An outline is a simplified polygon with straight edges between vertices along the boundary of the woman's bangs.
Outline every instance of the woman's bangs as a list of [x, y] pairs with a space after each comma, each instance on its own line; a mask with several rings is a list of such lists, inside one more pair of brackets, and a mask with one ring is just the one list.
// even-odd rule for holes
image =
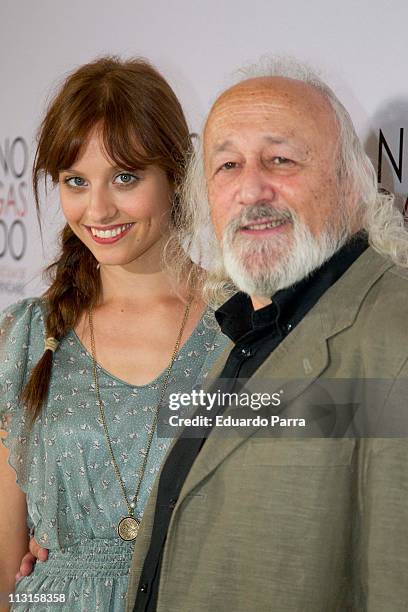
[[147, 166], [159, 163], [160, 157], [156, 155], [151, 151], [147, 150], [145, 144], [146, 138], [144, 138], [143, 130], [138, 127], [132, 119], [134, 115], [128, 112], [122, 113], [114, 113], [104, 117], [103, 123], [101, 129], [101, 141], [108, 157], [120, 168], [127, 170], [144, 170]]

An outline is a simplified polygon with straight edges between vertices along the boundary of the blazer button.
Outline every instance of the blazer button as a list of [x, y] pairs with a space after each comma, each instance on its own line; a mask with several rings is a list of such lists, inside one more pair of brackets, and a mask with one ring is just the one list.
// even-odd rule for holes
[[148, 583], [143, 583], [140, 587], [140, 592], [145, 593], [148, 591]]
[[251, 350], [248, 348], [242, 348], [241, 351], [241, 355], [246, 358], [250, 357], [251, 355]]
[[175, 506], [177, 502], [177, 498], [170, 498], [169, 503], [169, 507], [170, 509], [174, 509]]

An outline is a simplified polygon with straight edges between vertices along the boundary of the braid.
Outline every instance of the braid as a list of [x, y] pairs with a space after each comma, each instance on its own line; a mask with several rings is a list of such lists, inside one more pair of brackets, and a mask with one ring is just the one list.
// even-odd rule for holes
[[[97, 262], [92, 254], [73, 232], [67, 224], [63, 229], [60, 236], [61, 246], [61, 257], [46, 270], [53, 281], [44, 296], [47, 308], [47, 314], [45, 324], [47, 338], [51, 337], [61, 341], [68, 331], [75, 327], [81, 313], [97, 301], [100, 291], [100, 278], [97, 272]], [[47, 349], [34, 368], [24, 389], [21, 398], [23, 402], [31, 413], [31, 424], [40, 413], [42, 405], [46, 401], [49, 388], [53, 358], [53, 350]]]

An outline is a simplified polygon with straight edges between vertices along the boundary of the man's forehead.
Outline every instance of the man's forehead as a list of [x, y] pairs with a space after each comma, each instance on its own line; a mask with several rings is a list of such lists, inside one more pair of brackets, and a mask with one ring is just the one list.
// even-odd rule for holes
[[218, 97], [213, 106], [210, 114], [221, 106], [228, 105], [236, 105], [248, 101], [252, 101], [255, 103], [269, 103], [274, 101], [283, 105], [287, 104], [291, 105], [308, 106], [314, 105], [327, 110], [330, 108], [324, 95], [315, 87], [305, 82], [296, 79], [285, 77], [271, 76], [273, 77], [258, 77], [245, 80], [227, 89]]
[[334, 121], [334, 113], [327, 100], [316, 88], [297, 80], [280, 77], [261, 77], [242, 82], [225, 91], [215, 102], [209, 114], [206, 124], [204, 134], [213, 138], [221, 127], [253, 122], [257, 123], [278, 117], [285, 117], [306, 122], [309, 121], [313, 123], [320, 120], [324, 123]]

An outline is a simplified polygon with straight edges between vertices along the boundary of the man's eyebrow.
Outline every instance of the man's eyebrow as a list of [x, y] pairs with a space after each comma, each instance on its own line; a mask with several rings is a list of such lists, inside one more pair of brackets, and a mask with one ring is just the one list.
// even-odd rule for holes
[[220, 153], [231, 148], [233, 144], [231, 140], [227, 139], [228, 140], [223, 141], [215, 146], [214, 150], [212, 152], [213, 155]]
[[[226, 140], [221, 142], [222, 143], [217, 144], [212, 152], [213, 155], [223, 152], [233, 147], [233, 141], [229, 139]], [[279, 137], [270, 135], [266, 135], [261, 138], [269, 144], [285, 144], [289, 143], [289, 139], [283, 137]]]
[[263, 137], [263, 141], [264, 140], [270, 144], [286, 144], [290, 141], [286, 138], [267, 135], [266, 135]]

